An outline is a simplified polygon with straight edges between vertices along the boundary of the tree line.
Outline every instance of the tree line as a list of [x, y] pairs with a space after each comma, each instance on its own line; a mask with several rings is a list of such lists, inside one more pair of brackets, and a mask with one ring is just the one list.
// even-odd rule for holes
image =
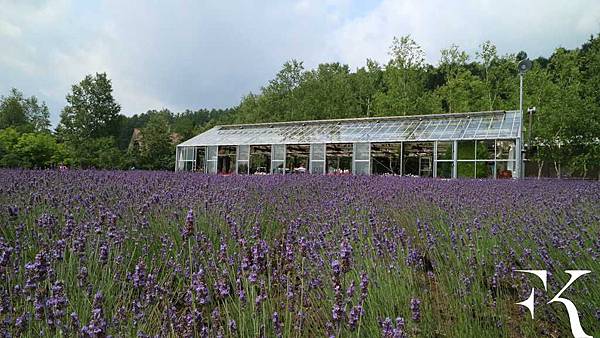
[[[67, 104], [62, 111], [57, 129], [50, 131], [48, 107], [33, 96], [28, 98], [15, 89], [0, 99], [0, 167], [49, 167], [63, 163], [75, 167], [115, 168], [172, 169], [174, 162], [174, 145], [218, 124], [267, 122], [357, 117], [449, 113], [490, 110], [518, 110], [519, 90], [517, 63], [527, 56], [523, 52], [500, 55], [494, 44], [488, 41], [481, 44], [474, 56], [455, 45], [443, 49], [437, 65], [427, 64], [423, 49], [409, 35], [393, 39], [389, 52], [390, 59], [384, 65], [368, 59], [365, 65], [353, 71], [348, 65], [338, 63], [323, 63], [312, 69], [306, 69], [301, 61], [291, 60], [257, 93], [249, 93], [233, 108], [174, 112], [164, 109], [131, 116], [121, 115], [121, 108], [112, 95], [111, 81], [104, 72], [86, 76], [80, 83], [74, 85], [66, 97]], [[532, 139], [524, 141], [530, 145], [530, 156], [541, 166], [551, 166], [557, 175], [586, 176], [600, 165], [600, 35], [592, 37], [576, 49], [557, 48], [549, 57], [534, 58], [532, 69], [525, 75], [524, 107], [537, 107], [533, 118]], [[139, 131], [132, 140], [135, 128]]]

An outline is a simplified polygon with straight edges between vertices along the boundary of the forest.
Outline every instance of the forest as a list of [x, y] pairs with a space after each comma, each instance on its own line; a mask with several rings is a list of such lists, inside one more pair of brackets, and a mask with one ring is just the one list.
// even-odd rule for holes
[[[173, 170], [176, 144], [218, 124], [286, 121], [358, 117], [450, 113], [490, 110], [516, 110], [519, 105], [519, 84], [517, 63], [528, 56], [523, 52], [500, 55], [494, 43], [487, 41], [478, 46], [476, 54], [470, 55], [456, 45], [443, 49], [435, 65], [427, 63], [423, 49], [409, 36], [394, 38], [389, 49], [389, 60], [384, 65], [369, 59], [364, 66], [356, 69], [342, 63], [323, 63], [312, 69], [306, 69], [302, 61], [291, 60], [283, 64], [279, 72], [256, 93], [247, 93], [236, 106], [222, 109], [201, 109], [176, 112], [163, 108], [136, 114], [123, 111], [113, 95], [111, 80], [106, 72], [91, 74], [72, 86], [71, 92], [66, 94], [66, 104], [60, 113], [60, 122], [52, 130], [47, 105], [34, 96], [29, 97], [15, 88], [0, 97], [0, 167], [51, 168], [61, 165], [77, 168]], [[524, 76], [524, 108], [536, 107], [531, 132], [531, 140], [525, 139], [531, 161], [549, 168], [558, 177], [590, 177], [591, 173], [597, 173], [600, 162], [600, 35], [595, 35], [576, 49], [556, 48], [551, 56], [533, 58], [533, 68]]]

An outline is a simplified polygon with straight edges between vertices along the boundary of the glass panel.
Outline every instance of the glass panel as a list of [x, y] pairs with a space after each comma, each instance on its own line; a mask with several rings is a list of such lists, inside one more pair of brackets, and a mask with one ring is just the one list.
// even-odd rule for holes
[[475, 141], [458, 141], [458, 159], [461, 160], [468, 160], [475, 159]]
[[218, 151], [217, 168], [217, 172], [220, 174], [227, 175], [235, 173], [236, 167], [236, 160], [237, 146], [219, 146]]
[[499, 159], [515, 159], [515, 141], [513, 140], [498, 140], [496, 143], [496, 158]]
[[494, 161], [478, 161], [476, 164], [476, 177], [479, 178], [494, 178]]
[[400, 175], [401, 163], [401, 143], [371, 143], [372, 174], [395, 174]]
[[180, 159], [181, 161], [182, 152], [182, 148], [180, 147], [176, 147], [176, 160], [175, 158], [176, 164], [176, 171], [180, 170], [179, 165]]
[[195, 151], [194, 147], [184, 147], [183, 150], [183, 158], [179, 158], [182, 160], [190, 161], [194, 160], [194, 151]]
[[218, 147], [216, 146], [211, 146], [207, 147], [207, 149], [208, 154], [207, 155], [207, 160], [212, 161], [216, 161], [217, 159], [217, 153]]
[[427, 177], [433, 177], [433, 154], [434, 142], [405, 142], [403, 148], [403, 167], [404, 175], [409, 175]]
[[452, 178], [452, 172], [453, 162], [437, 162], [437, 177], [444, 178]]
[[309, 165], [310, 149], [310, 145], [286, 145], [286, 172], [293, 173], [302, 174], [307, 172]]
[[457, 165], [457, 177], [460, 178], [474, 178], [475, 174], [475, 162], [458, 162]]
[[285, 172], [284, 165], [284, 161], [272, 161], [272, 173], [277, 174], [282, 174]]
[[191, 161], [187, 161], [183, 162], [184, 164], [184, 170], [187, 171], [191, 171], [193, 168], [193, 162]]
[[324, 160], [325, 158], [325, 149], [324, 144], [311, 144], [310, 146], [311, 156], [311, 160]]
[[513, 172], [515, 168], [515, 162], [513, 161], [496, 161], [496, 178], [500, 179], [511, 178], [513, 177]]
[[419, 139], [421, 134], [422, 134], [425, 129], [430, 122], [431, 121], [423, 120], [421, 121], [416, 122], [416, 126], [409, 137], [409, 139]]
[[493, 140], [479, 140], [481, 141], [477, 141], [476, 156], [477, 160], [492, 160], [494, 159], [495, 149], [495, 141]]
[[482, 138], [489, 137], [488, 135], [489, 129], [490, 126], [493, 121], [493, 117], [491, 116], [486, 116], [481, 118], [481, 123], [480, 123], [478, 128], [474, 135], [474, 137], [478, 138]]
[[281, 144], [274, 144], [272, 147], [273, 151], [272, 160], [275, 161], [284, 161], [285, 159], [285, 145]]
[[452, 159], [453, 153], [452, 155], [453, 142], [443, 142], [439, 141], [437, 145], [437, 160], [452, 160]]
[[352, 153], [353, 145], [349, 143], [343, 144], [326, 144], [326, 161], [327, 173], [332, 174], [350, 174], [352, 169]]
[[239, 144], [238, 149], [239, 155], [238, 153], [239, 159], [240, 161], [244, 161], [249, 159], [249, 155], [250, 149], [249, 145], [240, 145]]
[[474, 137], [478, 129], [482, 122], [483, 117], [477, 117], [475, 118], [471, 118], [462, 136], [462, 137], [466, 139]]
[[206, 161], [207, 171], [207, 173], [210, 174], [216, 174], [217, 172], [217, 162], [216, 160]]
[[355, 162], [354, 166], [355, 171], [354, 174], [359, 175], [369, 175], [369, 162], [367, 161], [363, 162]]
[[324, 172], [324, 165], [325, 165], [324, 161], [312, 161], [310, 164], [310, 170], [311, 174], [323, 174]]
[[237, 173], [241, 175], [247, 175], [249, 172], [249, 166], [248, 161], [238, 161], [238, 164]]
[[261, 146], [250, 146], [250, 174], [255, 174], [262, 175], [266, 174], [270, 172], [271, 164], [271, 146], [267, 145]]
[[207, 172], [206, 171], [206, 147], [197, 147], [196, 150], [196, 172], [203, 173]]
[[368, 143], [355, 143], [354, 146], [354, 159], [357, 160], [369, 160], [370, 158], [369, 152], [370, 148], [370, 144]]

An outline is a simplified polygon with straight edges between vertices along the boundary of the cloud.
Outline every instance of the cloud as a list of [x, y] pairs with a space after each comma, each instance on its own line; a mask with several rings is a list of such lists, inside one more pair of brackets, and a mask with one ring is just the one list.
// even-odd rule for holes
[[524, 49], [531, 57], [549, 56], [556, 47], [561, 46], [572, 48], [579, 46], [592, 34], [600, 32], [600, 2], [594, 0], [562, 1], [558, 0], [504, 1], [454, 1], [434, 0], [430, 1], [384, 0], [375, 8], [363, 16], [349, 20], [333, 33], [334, 49], [343, 61], [355, 65], [362, 65], [367, 57], [383, 62], [389, 59], [387, 52], [393, 36], [411, 35], [426, 51], [428, 63], [436, 64], [442, 48], [446, 48], [455, 43], [472, 55], [482, 42], [490, 40], [496, 44], [500, 53], [515, 53]]
[[21, 29], [17, 26], [14, 25], [7, 21], [0, 20], [0, 36], [4, 36], [10, 38], [14, 38], [12, 39], [18, 38], [21, 34]]
[[241, 0], [235, 2], [182, 0], [169, 2], [125, 1], [112, 0], [83, 2], [64, 0], [11, 1], [0, 0], [0, 45], [7, 46], [0, 55], [0, 93], [7, 93], [11, 87], [17, 87], [29, 95], [36, 95], [49, 103], [55, 124], [71, 86], [88, 74], [106, 71], [113, 82], [114, 94], [127, 115], [165, 107], [176, 111], [209, 107], [229, 107], [238, 104], [241, 97], [251, 91], [256, 92], [274, 76], [284, 62], [293, 58], [302, 60], [308, 69], [320, 63], [340, 61], [355, 67], [363, 66], [367, 57], [386, 63], [392, 37], [410, 34], [424, 47], [429, 62], [436, 64], [440, 49], [456, 43], [473, 55], [479, 43], [489, 39], [496, 43], [501, 53], [526, 51], [532, 56], [549, 55], [556, 46], [575, 47], [600, 30], [600, 2], [592, 0], [564, 1], [486, 1], [330, 0], [291, 0], [264, 2]]

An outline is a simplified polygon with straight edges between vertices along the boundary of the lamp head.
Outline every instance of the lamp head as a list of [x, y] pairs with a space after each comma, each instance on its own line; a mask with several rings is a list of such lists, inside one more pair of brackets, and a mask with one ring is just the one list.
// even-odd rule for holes
[[523, 74], [530, 70], [532, 66], [532, 62], [528, 59], [523, 59], [525, 60], [521, 60], [518, 65], [518, 70], [520, 74]]

